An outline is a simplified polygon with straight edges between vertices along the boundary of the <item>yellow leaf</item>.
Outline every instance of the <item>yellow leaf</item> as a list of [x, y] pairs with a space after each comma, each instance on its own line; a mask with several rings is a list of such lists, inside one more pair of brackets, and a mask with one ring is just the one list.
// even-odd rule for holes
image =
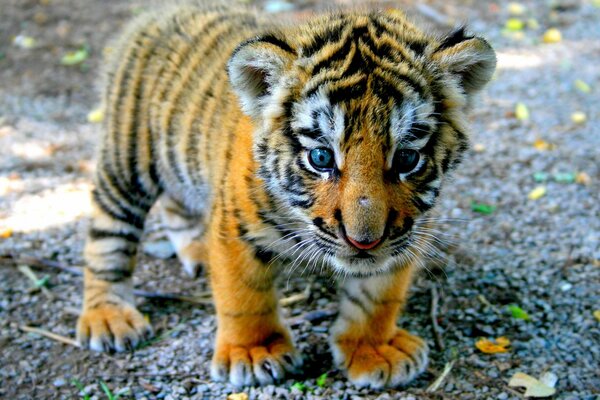
[[555, 147], [555, 145], [551, 143], [547, 142], [542, 139], [538, 138], [534, 142], [533, 146], [538, 150], [543, 151], [553, 150]]
[[520, 3], [514, 2], [512, 2], [508, 4], [508, 10], [509, 14], [517, 16], [522, 15], [526, 12], [526, 7]]
[[31, 49], [35, 47], [36, 45], [36, 40], [32, 37], [27, 36], [23, 35], [17, 35], [13, 40], [13, 44], [18, 47], [24, 49]]
[[1, 230], [0, 231], [0, 238], [5, 239], [9, 238], [12, 236], [13, 232], [14, 231], [10, 228], [6, 228]]
[[104, 117], [104, 113], [102, 109], [98, 108], [93, 110], [88, 113], [87, 118], [88, 122], [93, 123], [98, 123], [103, 121]]
[[544, 34], [542, 38], [543, 42], [546, 43], [557, 43], [561, 41], [562, 39], [562, 35], [560, 31], [558, 29], [554, 28], [549, 28]]
[[500, 353], [504, 353], [508, 351], [507, 346], [510, 345], [510, 341], [507, 338], [501, 337], [494, 342], [488, 339], [483, 338], [479, 340], [475, 343], [476, 348], [485, 353], [490, 354]]
[[599, 323], [600, 321], [600, 308], [599, 310], [595, 310], [593, 313], [594, 316]]
[[511, 32], [520, 31], [524, 28], [525, 24], [521, 19], [515, 18], [509, 18], [506, 22], [505, 27], [508, 31], [513, 31]]
[[547, 190], [545, 186], [538, 186], [532, 190], [528, 195], [529, 200], [537, 200], [544, 196], [546, 194]]
[[574, 85], [576, 89], [583, 93], [590, 93], [591, 91], [591, 87], [585, 82], [583, 80], [577, 79], [576, 81], [575, 79]]
[[477, 153], [481, 153], [485, 151], [486, 149], [485, 145], [484, 145], [480, 143], [477, 143], [473, 145], [473, 150]]
[[227, 400], [248, 400], [249, 396], [245, 393], [241, 392], [242, 393], [234, 393], [227, 396]]
[[545, 384], [541, 382], [537, 379], [529, 375], [525, 374], [521, 372], [516, 372], [510, 380], [508, 384], [511, 387], [525, 387], [526, 389], [524, 396], [536, 398], [552, 396], [556, 391], [556, 389]]
[[588, 186], [591, 182], [591, 179], [589, 175], [585, 172], [580, 172], [576, 175], [575, 182], [581, 184]]
[[571, 118], [572, 122], [573, 122], [576, 124], [582, 124], [586, 122], [587, 118], [586, 114], [578, 111], [579, 112], [576, 112], [572, 113]]
[[516, 104], [515, 109], [515, 117], [519, 120], [524, 121], [529, 120], [530, 115], [529, 112], [528, 108], [524, 103], [520, 102]]

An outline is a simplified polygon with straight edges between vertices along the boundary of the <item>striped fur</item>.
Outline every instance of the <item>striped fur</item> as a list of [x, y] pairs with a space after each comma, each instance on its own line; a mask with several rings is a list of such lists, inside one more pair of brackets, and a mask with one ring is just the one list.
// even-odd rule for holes
[[[332, 330], [331, 342], [335, 360], [356, 384], [380, 387], [405, 384], [426, 367], [427, 347], [422, 340], [395, 326], [420, 253], [431, 247], [427, 236], [417, 234], [429, 228], [425, 217], [434, 206], [446, 174], [457, 165], [469, 142], [465, 116], [474, 95], [490, 78], [495, 66], [494, 52], [483, 39], [467, 36], [462, 28], [444, 39], [424, 33], [408, 22], [400, 12], [348, 12], [329, 14], [295, 26], [277, 26], [248, 11], [179, 6], [142, 16], [125, 31], [108, 61], [104, 95], [106, 132], [99, 157], [93, 201], [94, 212], [85, 251], [86, 267], [83, 312], [78, 325], [79, 342], [96, 350], [127, 350], [152, 331], [134, 305], [131, 279], [137, 247], [148, 211], [157, 202], [167, 231], [187, 272], [196, 275], [201, 265], [208, 268], [219, 320], [212, 369], [212, 378], [242, 385], [271, 383], [300, 368], [301, 359], [279, 317], [274, 283], [280, 265], [328, 268], [346, 277], [340, 287], [340, 315]], [[310, 152], [317, 148], [330, 150], [335, 166], [323, 171], [311, 165]], [[413, 170], [404, 172], [401, 159], [409, 151], [418, 154]]]

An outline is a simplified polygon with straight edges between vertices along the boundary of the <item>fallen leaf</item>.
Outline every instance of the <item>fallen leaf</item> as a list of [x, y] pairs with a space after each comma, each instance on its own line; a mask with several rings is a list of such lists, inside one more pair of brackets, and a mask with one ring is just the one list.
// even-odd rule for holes
[[530, 320], [530, 317], [528, 313], [518, 306], [516, 305], [510, 305], [509, 304], [508, 309], [510, 311], [513, 318], [524, 320]]
[[509, 14], [517, 16], [522, 15], [526, 12], [526, 8], [523, 4], [515, 2], [510, 2], [507, 7]]
[[515, 32], [523, 30], [525, 24], [521, 19], [515, 18], [510, 18], [505, 22], [505, 27], [508, 31]]
[[303, 392], [306, 390], [306, 386], [304, 383], [300, 382], [296, 382], [289, 388], [294, 389], [296, 389], [301, 392]]
[[13, 40], [13, 44], [18, 47], [24, 49], [30, 49], [34, 48], [36, 44], [36, 40], [32, 37], [24, 35], [17, 35]]
[[524, 103], [520, 102], [516, 104], [514, 113], [516, 118], [521, 121], [525, 121], [529, 120], [530, 116], [530, 114], [528, 108]]
[[542, 383], [552, 388], [556, 387], [555, 386], [558, 381], [558, 376], [551, 372], [549, 371], [542, 374], [539, 379]]
[[571, 118], [572, 122], [576, 124], [582, 124], [586, 122], [587, 118], [586, 114], [582, 112], [574, 112], [573, 114], [572, 112]]
[[103, 121], [104, 117], [104, 113], [102, 108], [98, 108], [93, 110], [88, 113], [87, 118], [88, 122], [93, 123], [98, 123]]
[[591, 184], [591, 179], [589, 175], [585, 172], [580, 172], [576, 175], [575, 182], [581, 184], [586, 185], [586, 186]]
[[483, 338], [479, 340], [474, 345], [481, 351], [488, 354], [503, 353], [508, 352], [508, 349], [506, 347], [510, 345], [510, 340], [504, 337], [500, 337], [493, 341]]
[[577, 79], [576, 81], [575, 79], [574, 85], [576, 89], [583, 93], [590, 93], [591, 91], [591, 87], [585, 82], [583, 80]]
[[10, 228], [7, 228], [0, 230], [0, 238], [5, 239], [10, 238], [13, 234], [13, 230]]
[[70, 66], [80, 64], [88, 58], [89, 54], [88, 48], [85, 46], [73, 52], [69, 52], [61, 58], [61, 64], [63, 65]]
[[600, 308], [599, 310], [595, 310], [593, 313], [594, 316], [599, 323], [600, 321]]
[[574, 183], [576, 180], [576, 174], [571, 172], [563, 173], [554, 173], [553, 178], [556, 182], [561, 183]]
[[539, 380], [521, 372], [516, 372], [509, 381], [508, 385], [511, 387], [525, 387], [526, 390], [524, 394], [525, 397], [531, 397], [535, 398], [552, 396], [557, 390], [545, 384], [539, 381]]
[[316, 383], [318, 387], [324, 387], [327, 379], [327, 373], [323, 373], [323, 374], [319, 376], [316, 380]]
[[546, 151], [555, 149], [556, 146], [553, 144], [545, 141], [545, 140], [539, 138], [534, 141], [534, 142], [533, 146], [538, 150], [542, 151]]
[[533, 177], [534, 181], [539, 183], [546, 182], [548, 179], [548, 174], [544, 172], [535, 172], [533, 175]]
[[545, 186], [538, 186], [532, 190], [528, 195], [529, 200], [537, 200], [544, 196], [546, 194], [547, 190]]
[[592, 3], [594, 6], [600, 8], [600, 0], [593, 0]]
[[496, 206], [483, 203], [471, 202], [471, 210], [474, 212], [480, 213], [485, 215], [489, 215], [493, 213], [496, 209]]
[[473, 145], [473, 150], [477, 153], [481, 153], [485, 151], [486, 149], [485, 145], [478, 143], [477, 143]]
[[558, 29], [554, 28], [549, 28], [544, 34], [541, 40], [545, 43], [557, 43], [561, 41], [562, 39], [562, 35], [560, 31]]
[[248, 394], [242, 392], [240, 393], [234, 393], [227, 396], [227, 400], [248, 400]]

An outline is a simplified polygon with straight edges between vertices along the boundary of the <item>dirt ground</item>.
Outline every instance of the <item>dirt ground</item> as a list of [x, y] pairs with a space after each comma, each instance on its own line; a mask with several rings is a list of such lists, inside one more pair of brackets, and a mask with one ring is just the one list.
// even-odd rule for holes
[[[432, 349], [429, 370], [408, 387], [380, 392], [354, 388], [333, 365], [326, 344], [328, 328], [335, 317], [335, 286], [328, 277], [286, 276], [281, 283], [282, 298], [305, 292], [309, 296], [282, 308], [305, 358], [305, 373], [277, 385], [243, 390], [252, 398], [505, 399], [524, 398], [523, 390], [507, 386], [516, 371], [538, 378], [547, 371], [557, 376], [555, 399], [597, 399], [600, 394], [600, 126], [600, 3], [592, 0], [522, 1], [523, 11], [505, 1], [429, 1], [417, 3], [409, 1], [397, 3], [437, 31], [466, 21], [472, 30], [485, 35], [499, 53], [498, 71], [492, 84], [481, 96], [473, 114], [473, 150], [447, 186], [438, 210], [445, 218], [442, 250], [420, 275], [400, 324], [426, 338]], [[0, 399], [91, 398], [223, 398], [237, 391], [232, 386], [210, 382], [208, 371], [215, 328], [214, 310], [206, 295], [208, 288], [204, 276], [192, 281], [184, 275], [174, 258], [164, 260], [141, 254], [135, 278], [136, 288], [147, 293], [168, 293], [192, 298], [195, 302], [138, 297], [141, 310], [151, 318], [158, 338], [130, 355], [98, 355], [22, 329], [29, 325], [73, 339], [81, 295], [80, 268], [87, 220], [94, 154], [101, 134], [99, 126], [86, 120], [97, 100], [94, 88], [106, 41], [129, 19], [150, 6], [145, 1], [91, 0], [0, 0], [0, 355]], [[503, 337], [512, 341], [506, 353], [486, 354], [474, 347], [478, 339]], [[287, 4], [289, 16], [301, 18], [325, 7], [324, 3], [302, 0]], [[74, 66], [61, 63], [64, 54], [86, 48], [87, 58]], [[146, 243], [160, 243], [161, 227], [153, 218], [149, 223]], [[558, 28], [563, 39], [556, 43], [543, 43], [542, 36], [548, 28]], [[526, 24], [523, 29], [505, 29], [511, 12]], [[446, 367], [452, 368], [435, 390], [428, 390]], [[283, 5], [277, 2], [256, 2], [257, 7], [272, 10]], [[527, 319], [509, 308], [512, 304], [527, 312]], [[530, 118], [523, 118], [523, 105], [515, 115], [519, 102], [526, 107]], [[583, 112], [587, 121], [572, 115]], [[432, 320], [440, 327], [435, 335]], [[31, 270], [37, 278], [25, 276]]]

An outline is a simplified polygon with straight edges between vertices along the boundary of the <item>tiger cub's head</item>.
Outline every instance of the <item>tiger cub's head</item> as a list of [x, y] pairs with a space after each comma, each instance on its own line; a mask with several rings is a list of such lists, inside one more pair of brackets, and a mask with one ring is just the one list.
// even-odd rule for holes
[[254, 150], [260, 174], [270, 194], [287, 206], [278, 212], [303, 225], [302, 234], [313, 259], [325, 259], [340, 272], [353, 275], [366, 275], [382, 272], [405, 261], [414, 251], [419, 224], [425, 224], [427, 212], [434, 206], [446, 174], [459, 162], [468, 145], [465, 113], [474, 94], [490, 80], [496, 65], [495, 53], [484, 39], [467, 35], [462, 28], [444, 38], [435, 38], [409, 24], [401, 13], [342, 13], [323, 17], [296, 28], [269, 33], [241, 43], [227, 64], [230, 81], [241, 102], [242, 108], [255, 122]]

